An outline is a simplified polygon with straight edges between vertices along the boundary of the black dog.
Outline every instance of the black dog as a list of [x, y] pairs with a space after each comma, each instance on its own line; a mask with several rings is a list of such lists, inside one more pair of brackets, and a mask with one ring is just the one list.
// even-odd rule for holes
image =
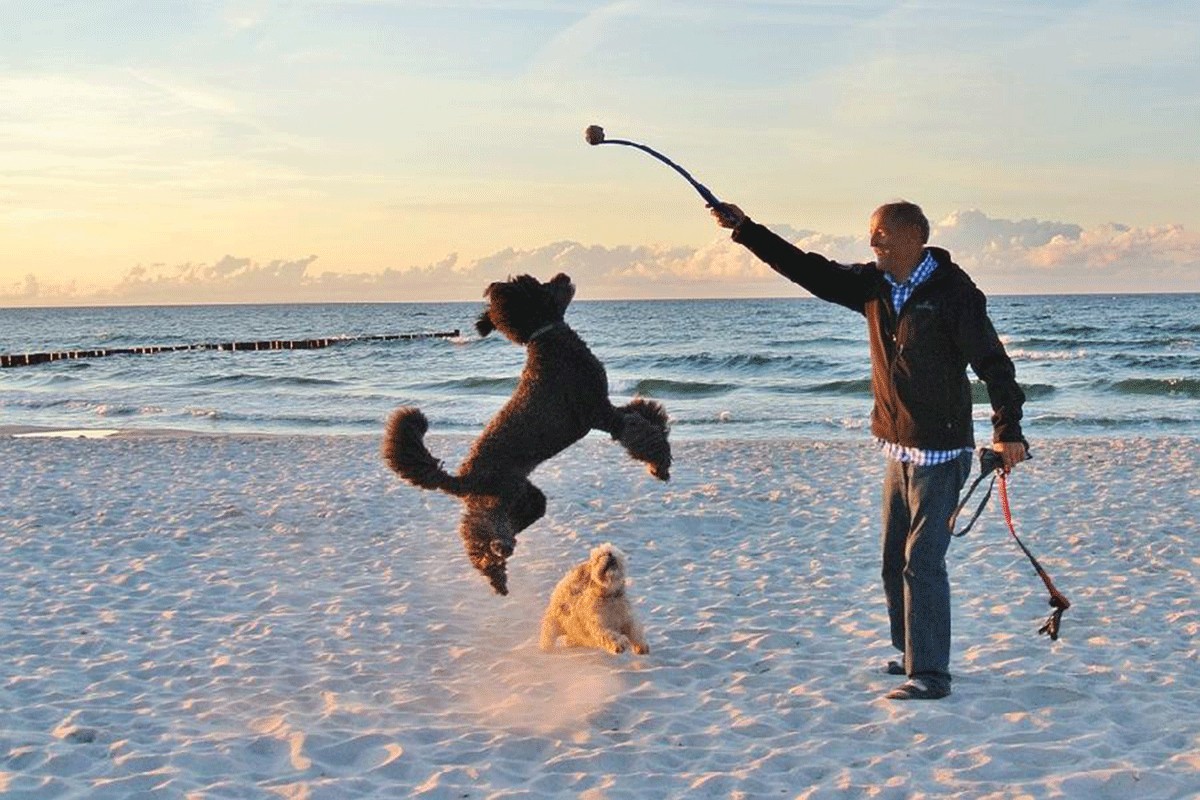
[[585, 436], [592, 429], [604, 430], [621, 442], [633, 458], [646, 462], [651, 475], [667, 481], [671, 462], [666, 410], [657, 402], [638, 398], [618, 409], [609, 402], [606, 370], [578, 335], [562, 319], [576, 289], [567, 275], [559, 274], [546, 284], [526, 275], [491, 284], [484, 293], [490, 303], [475, 325], [482, 336], [496, 330], [528, 350], [526, 360], [516, 391], [475, 442], [457, 475], [449, 474], [428, 451], [423, 440], [428, 424], [421, 410], [406, 406], [394, 412], [388, 423], [383, 444], [383, 458], [402, 478], [421, 488], [441, 490], [464, 499], [465, 508], [459, 530], [472, 564], [488, 578], [496, 593], [507, 594], [506, 562], [515, 547], [515, 535], [545, 514], [546, 496], [527, 478], [536, 467]]

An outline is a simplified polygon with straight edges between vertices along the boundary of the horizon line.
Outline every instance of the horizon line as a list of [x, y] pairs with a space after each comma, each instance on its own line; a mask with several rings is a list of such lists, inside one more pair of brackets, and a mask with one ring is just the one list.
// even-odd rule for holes
[[[0, 303], [0, 311], [35, 310], [111, 309], [145, 308], [193, 308], [251, 306], [317, 306], [340, 305], [430, 305], [477, 304], [485, 302], [481, 299], [431, 300], [249, 300], [242, 301], [111, 303], [74, 303], [31, 305], [15, 305]], [[794, 295], [642, 297], [576, 298], [571, 304], [616, 303], [764, 301], [821, 300], [816, 296], [807, 293]], [[1200, 291], [1176, 290], [1158, 291], [1091, 291], [1069, 292], [1008, 292], [986, 293], [987, 298], [1048, 297], [1140, 297], [1200, 295]]]

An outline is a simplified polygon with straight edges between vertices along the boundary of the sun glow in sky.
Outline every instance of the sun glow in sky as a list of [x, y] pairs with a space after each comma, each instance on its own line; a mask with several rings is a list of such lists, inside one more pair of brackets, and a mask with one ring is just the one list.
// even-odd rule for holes
[[935, 224], [933, 243], [949, 247], [987, 292], [1200, 291], [1200, 6], [1192, 0], [1129, 2], [828, 1], [338, 0], [163, 2], [156, 0], [8, 0], [0, 4], [0, 304], [477, 299], [487, 282], [518, 272], [573, 274], [581, 298], [786, 295], [798, 292], [728, 241], [688, 185], [663, 165], [630, 148], [587, 146], [582, 132], [589, 123], [663, 151], [721, 196], [805, 247], [845, 260], [866, 261], [865, 223], [876, 204], [903, 197], [921, 204]]

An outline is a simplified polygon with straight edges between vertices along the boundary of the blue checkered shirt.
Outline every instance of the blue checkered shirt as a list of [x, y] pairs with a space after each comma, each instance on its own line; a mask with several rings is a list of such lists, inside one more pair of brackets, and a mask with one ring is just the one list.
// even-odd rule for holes
[[[950, 450], [926, 450], [914, 447], [908, 447], [876, 438], [876, 441], [886, 456], [902, 463], [910, 463], [916, 466], [932, 466], [950, 462], [965, 452], [972, 452], [973, 448], [961, 448]], [[890, 273], [884, 272], [884, 278], [892, 287], [893, 308], [897, 316], [916, 288], [928, 278], [938, 266], [930, 251], [926, 249], [924, 257], [906, 281], [897, 283]]]

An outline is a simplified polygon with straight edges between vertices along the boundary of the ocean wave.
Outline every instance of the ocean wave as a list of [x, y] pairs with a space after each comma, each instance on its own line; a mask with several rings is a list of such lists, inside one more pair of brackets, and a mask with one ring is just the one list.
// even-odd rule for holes
[[1122, 366], [1148, 370], [1179, 370], [1183, 371], [1200, 370], [1200, 355], [1192, 355], [1184, 356], [1174, 353], [1170, 354], [1154, 353], [1142, 354], [1122, 353], [1110, 357], [1113, 362]]
[[1045, 329], [1052, 332], [1057, 336], [1061, 337], [1068, 336], [1079, 336], [1105, 332], [1111, 329], [1106, 326], [1078, 323], [1072, 323], [1056, 324], [1052, 323], [1047, 325]]
[[466, 377], [437, 381], [433, 381], [414, 384], [410, 387], [415, 390], [454, 393], [460, 392], [493, 394], [498, 393], [508, 394], [516, 389], [519, 379], [515, 376], [492, 377], [486, 376], [466, 376]]
[[1015, 361], [1057, 361], [1078, 360], [1087, 358], [1089, 354], [1087, 350], [1083, 349], [1053, 350], [1035, 350], [1023, 348], [1014, 348], [1007, 351], [1010, 358]]
[[[383, 432], [385, 417], [365, 414], [284, 413], [235, 411], [204, 407], [193, 407], [184, 410], [184, 415], [196, 419], [210, 420], [224, 424], [244, 425], [252, 429], [269, 432], [346, 430], [366, 433]], [[430, 425], [440, 433], [451, 432], [471, 428], [478, 430], [479, 426], [456, 421], [436, 420]]]
[[1008, 335], [1001, 335], [1000, 340], [1010, 354], [1016, 349], [1029, 348], [1046, 348], [1061, 347], [1065, 345], [1077, 345], [1085, 343], [1091, 345], [1115, 343], [1100, 339], [1089, 340], [1081, 343], [1077, 340], [1067, 341], [1061, 337], [1039, 336], [1024, 336], [1020, 337]]
[[102, 417], [131, 417], [156, 415], [164, 413], [164, 409], [158, 406], [146, 405], [139, 406], [109, 403], [102, 403], [95, 406], [94, 413]]
[[629, 394], [661, 398], [693, 398], [722, 396], [738, 389], [738, 384], [728, 383], [651, 378], [635, 380], [631, 383], [619, 384], [614, 387], [616, 394]]
[[620, 370], [683, 373], [697, 372], [708, 373], [718, 372], [736, 374], [756, 374], [764, 372], [819, 368], [829, 366], [829, 362], [811, 354], [780, 354], [746, 353], [716, 354], [705, 352], [688, 354], [626, 357], [610, 360], [609, 367]]
[[292, 375], [273, 375], [254, 373], [230, 373], [232, 374], [202, 376], [188, 382], [189, 386], [207, 387], [218, 386], [232, 386], [258, 388], [267, 387], [297, 387], [302, 388], [343, 385], [341, 381]]
[[1125, 330], [1114, 330], [1103, 336], [1071, 338], [1067, 337], [1034, 335], [1019, 337], [1001, 336], [1001, 340], [1011, 356], [1014, 351], [1027, 350], [1080, 350], [1086, 347], [1104, 351], [1119, 350], [1134, 351], [1162, 348], [1185, 349], [1194, 345], [1194, 340], [1183, 332], [1174, 329], [1149, 331], [1144, 336]]
[[87, 380], [88, 376], [72, 374], [79, 367], [86, 363], [78, 360], [73, 362], [61, 362], [50, 369], [34, 371], [27, 371], [13, 376], [13, 382], [24, 388], [36, 388], [65, 390], [70, 386], [79, 386]]
[[129, 404], [116, 402], [87, 400], [67, 397], [27, 397], [23, 398], [6, 398], [0, 406], [34, 412], [54, 410], [61, 410], [74, 414], [80, 413], [106, 417], [130, 417], [156, 415], [165, 412], [161, 406], [150, 404]]
[[1038, 430], [1047, 430], [1059, 425], [1074, 431], [1100, 430], [1109, 431], [1123, 431], [1153, 434], [1158, 434], [1174, 429], [1185, 431], [1194, 427], [1196, 419], [1189, 417], [1178, 417], [1166, 415], [1155, 415], [1147, 417], [1112, 416], [1095, 416], [1057, 412], [1029, 415], [1026, 421], [1030, 423], [1028, 429], [1034, 436]]
[[79, 407], [81, 402], [69, 397], [18, 397], [6, 396], [0, 406], [34, 411], [61, 408], [71, 409]]
[[1143, 395], [1163, 397], [1186, 397], [1196, 399], [1200, 398], [1200, 379], [1188, 378], [1129, 378], [1112, 383], [1112, 388], [1119, 393], [1131, 395]]
[[[872, 382], [870, 378], [829, 381], [799, 388], [802, 393], [870, 398], [873, 393]], [[1058, 389], [1052, 384], [1020, 384], [1027, 399], [1045, 398], [1056, 393]], [[978, 404], [989, 403], [989, 398], [986, 385], [980, 381], [971, 381], [972, 402]]]
[[802, 393], [840, 395], [845, 396], [868, 397], [872, 396], [872, 381], [868, 378], [861, 379], [837, 380], [825, 382], [798, 388]]
[[[1059, 391], [1057, 387], [1051, 384], [1018, 382], [1027, 400], [1036, 400], [1048, 398]], [[990, 402], [986, 384], [977, 380], [971, 382], [972, 398], [973, 404], [986, 404]]]

